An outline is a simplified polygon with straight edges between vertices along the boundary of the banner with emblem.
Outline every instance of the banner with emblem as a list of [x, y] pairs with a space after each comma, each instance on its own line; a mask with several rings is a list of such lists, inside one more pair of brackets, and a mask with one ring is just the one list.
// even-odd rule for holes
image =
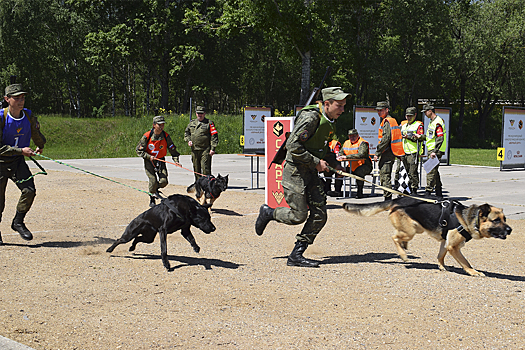
[[354, 106], [354, 127], [358, 130], [359, 136], [369, 143], [369, 154], [373, 156], [375, 153], [378, 143], [378, 131], [381, 123], [381, 119], [378, 115], [377, 111], [374, 107], [358, 106]]
[[503, 161], [501, 162], [500, 169], [525, 168], [525, 130], [524, 126], [525, 118], [525, 108], [517, 107], [503, 107], [503, 112], [502, 139], [501, 144], [505, 151], [503, 157]]
[[272, 116], [272, 111], [273, 107], [269, 106], [244, 106], [244, 123], [243, 127], [244, 135], [244, 144], [243, 153], [262, 153], [265, 149], [265, 137], [264, 133], [265, 127], [264, 123], [265, 119]]
[[288, 206], [284, 198], [284, 192], [282, 186], [283, 169], [284, 163], [279, 165], [271, 162], [279, 149], [285, 141], [287, 132], [291, 132], [294, 126], [294, 117], [269, 117], [264, 120], [265, 130], [265, 159], [266, 163], [265, 170], [266, 174], [265, 193], [266, 204], [273, 208], [280, 207], [288, 207]]

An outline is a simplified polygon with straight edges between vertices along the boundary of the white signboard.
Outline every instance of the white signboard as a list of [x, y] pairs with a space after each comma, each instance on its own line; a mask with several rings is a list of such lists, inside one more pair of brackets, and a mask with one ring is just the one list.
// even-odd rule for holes
[[373, 156], [375, 154], [378, 143], [378, 132], [381, 121], [381, 119], [378, 115], [377, 111], [374, 107], [370, 107], [354, 106], [354, 124], [360, 136], [369, 143], [369, 154]]
[[[451, 130], [450, 129], [450, 122], [451, 108], [435, 107], [435, 111], [436, 115], [442, 118], [444, 122], [446, 131], [447, 145], [445, 152], [441, 159], [441, 163], [449, 164], [450, 137]], [[422, 114], [421, 109], [418, 112], [418, 120], [420, 119], [420, 115], [423, 120], [425, 131], [426, 136], [426, 131], [430, 122], [430, 118], [429, 118]], [[427, 150], [425, 145], [425, 154], [428, 154]]]
[[244, 153], [257, 152], [263, 153], [265, 149], [265, 128], [264, 121], [266, 117], [271, 117], [272, 113], [272, 107], [262, 107], [246, 106], [244, 109]]
[[525, 108], [513, 107], [503, 107], [502, 145], [505, 149], [504, 159], [501, 164], [501, 168], [521, 168], [525, 167], [525, 134], [524, 130], [525, 114]]

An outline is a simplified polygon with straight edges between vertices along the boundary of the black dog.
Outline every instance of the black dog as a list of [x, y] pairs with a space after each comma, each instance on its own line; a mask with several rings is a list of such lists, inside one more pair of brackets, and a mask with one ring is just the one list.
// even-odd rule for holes
[[202, 206], [194, 199], [188, 196], [175, 194], [164, 199], [157, 205], [144, 212], [131, 221], [120, 238], [114, 242], [112, 246], [107, 249], [107, 252], [111, 252], [120, 244], [134, 240], [128, 251], [134, 251], [138, 242], [151, 243], [153, 242], [158, 231], [160, 237], [161, 251], [161, 255], [162, 261], [166, 269], [170, 270], [170, 264], [167, 255], [167, 235], [181, 229], [182, 236], [191, 244], [195, 252], [199, 252], [200, 248], [197, 244], [190, 230], [190, 226], [195, 226], [207, 234], [216, 230], [206, 206]]
[[228, 185], [228, 175], [223, 177], [219, 174], [216, 178], [212, 175], [208, 175], [200, 177], [196, 182], [187, 188], [187, 193], [196, 193], [196, 197], [202, 205], [206, 205], [209, 198], [209, 207], [211, 208], [214, 202], [220, 195], [223, 192], [227, 189]]

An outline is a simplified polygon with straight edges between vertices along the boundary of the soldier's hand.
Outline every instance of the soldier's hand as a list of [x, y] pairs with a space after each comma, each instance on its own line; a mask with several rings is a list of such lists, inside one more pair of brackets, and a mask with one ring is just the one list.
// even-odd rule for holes
[[192, 141], [188, 141], [188, 144], [191, 148], [193, 146], [193, 142]]
[[373, 160], [375, 163], [378, 159], [377, 155], [374, 155]]
[[43, 150], [44, 149], [42, 149], [38, 147], [37, 147], [35, 151], [36, 154], [42, 154]]
[[328, 166], [327, 168], [328, 164], [325, 160], [320, 160], [320, 162], [316, 165], [316, 169], [318, 172], [322, 172], [329, 171]]
[[209, 154], [211, 155], [209, 156], [213, 156], [215, 153], [215, 151], [214, 150], [210, 150]]
[[22, 149], [22, 155], [29, 157], [29, 156], [33, 156], [35, 154], [33, 150], [29, 147], [25, 147], [23, 148]]

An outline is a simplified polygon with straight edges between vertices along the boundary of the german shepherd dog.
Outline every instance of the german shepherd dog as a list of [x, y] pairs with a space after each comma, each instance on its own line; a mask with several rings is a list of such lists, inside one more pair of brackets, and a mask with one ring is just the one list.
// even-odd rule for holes
[[182, 236], [192, 245], [194, 251], [198, 253], [200, 249], [195, 240], [190, 230], [190, 226], [195, 226], [207, 234], [217, 230], [212, 222], [207, 207], [201, 205], [195, 199], [184, 195], [174, 194], [162, 200], [161, 203], [142, 213], [132, 220], [126, 228], [122, 236], [113, 243], [106, 251], [111, 253], [119, 244], [126, 243], [134, 239], [134, 240], [128, 251], [134, 251], [138, 242], [153, 243], [158, 231], [160, 238], [161, 252], [161, 256], [164, 267], [170, 271], [170, 265], [167, 255], [167, 235], [181, 229]]
[[187, 190], [188, 193], [196, 193], [196, 197], [199, 202], [203, 205], [207, 204], [209, 199], [209, 207], [210, 209], [216, 199], [220, 196], [222, 192], [226, 191], [228, 184], [228, 175], [223, 177], [219, 173], [218, 176], [208, 175], [200, 177], [196, 182], [188, 187]]
[[409, 241], [417, 234], [426, 232], [441, 243], [437, 259], [440, 270], [445, 271], [444, 258], [448, 251], [470, 276], [484, 276], [484, 274], [474, 269], [463, 255], [460, 250], [470, 238], [478, 239], [491, 237], [505, 239], [511, 233], [512, 229], [507, 223], [502, 210], [488, 204], [465, 206], [456, 201], [447, 201], [431, 203], [408, 197], [401, 197], [393, 200], [367, 204], [356, 204], [344, 203], [343, 208], [348, 212], [364, 216], [370, 216], [383, 211], [390, 211], [389, 218], [396, 231], [392, 237], [398, 253], [403, 261], [408, 262], [406, 251]]

